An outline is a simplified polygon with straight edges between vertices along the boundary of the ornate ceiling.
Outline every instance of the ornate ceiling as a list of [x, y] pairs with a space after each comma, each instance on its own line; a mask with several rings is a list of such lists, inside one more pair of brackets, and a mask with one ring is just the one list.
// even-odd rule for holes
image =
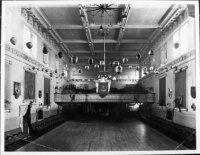
[[147, 49], [174, 15], [180, 9], [180, 5], [174, 4], [159, 4], [154, 3], [153, 5], [147, 4], [116, 4], [110, 5], [111, 10], [104, 11], [101, 23], [101, 11], [95, 10], [98, 5], [63, 5], [53, 6], [49, 5], [40, 7], [41, 6], [34, 7], [34, 11], [46, 27], [53, 35], [55, 40], [62, 46], [65, 53], [70, 56], [73, 55], [77, 55], [81, 63], [80, 64], [87, 63], [88, 58], [92, 57], [96, 63], [103, 59], [104, 44], [104, 37], [99, 35], [99, 29], [102, 23], [103, 29], [109, 29], [110, 35], [106, 37], [106, 59], [122, 61], [122, 57], [127, 57], [129, 60], [127, 65], [132, 65], [138, 63], [135, 56], [139, 53], [143, 56], [148, 52]]

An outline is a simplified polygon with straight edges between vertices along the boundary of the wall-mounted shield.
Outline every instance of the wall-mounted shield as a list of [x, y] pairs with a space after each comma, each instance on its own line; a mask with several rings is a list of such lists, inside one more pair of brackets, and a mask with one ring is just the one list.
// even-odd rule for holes
[[110, 83], [106, 82], [99, 82], [98, 90], [99, 96], [103, 98], [104, 97], [109, 93], [108, 88], [108, 84]]

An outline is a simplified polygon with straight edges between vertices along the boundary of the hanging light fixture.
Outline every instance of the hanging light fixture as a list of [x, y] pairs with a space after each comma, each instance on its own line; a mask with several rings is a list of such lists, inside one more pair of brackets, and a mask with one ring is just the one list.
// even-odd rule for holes
[[119, 61], [114, 61], [113, 64], [115, 66], [119, 66], [120, 62], [119, 64]]
[[43, 54], [48, 54], [48, 50], [45, 44], [44, 45], [43, 50]]
[[94, 67], [95, 68], [99, 68], [99, 65], [95, 64]]
[[85, 69], [88, 70], [89, 70], [89, 66], [85, 66]]
[[78, 57], [75, 55], [74, 54], [71, 58], [71, 62], [74, 64], [76, 64], [78, 61]]
[[104, 61], [100, 61], [100, 65], [102, 66], [106, 64], [105, 63]]
[[140, 53], [139, 52], [136, 56], [136, 58], [138, 61], [141, 57]]
[[80, 69], [79, 68], [78, 73], [82, 73], [82, 70]]
[[93, 64], [94, 60], [91, 58], [88, 59], [88, 64], [91, 65]]
[[116, 66], [115, 70], [117, 74], [118, 72], [118, 74], [122, 73], [123, 67], [121, 66]]
[[127, 63], [128, 62], [128, 58], [123, 58], [122, 61], [123, 63]]
[[109, 64], [109, 67], [113, 67], [113, 63], [111, 61]]
[[[112, 27], [111, 18], [113, 15], [111, 11], [114, 10], [114, 11], [118, 11], [119, 9], [120, 8], [115, 8], [111, 7], [115, 4], [95, 4], [94, 7], [94, 9], [88, 10], [85, 12], [92, 12], [91, 17], [92, 15], [92, 20], [98, 13], [102, 13], [100, 14], [101, 20], [101, 25], [99, 29], [100, 34], [99, 35], [103, 36], [103, 33], [102, 33], [104, 29], [103, 30], [102, 22], [102, 18], [104, 15], [105, 12], [109, 17], [110, 19], [110, 23], [107, 25], [110, 27]], [[95, 13], [94, 15], [94, 11], [97, 11], [96, 15]], [[92, 24], [94, 24], [94, 21], [92, 21]], [[107, 12], [110, 11], [110, 13]]]
[[151, 67], [149, 69], [150, 71], [154, 71], [152, 70], [155, 68]]
[[59, 52], [58, 55], [61, 60], [62, 57], [62, 52]]
[[153, 73], [158, 74], [159, 73], [157, 69], [153, 71], [155, 72]]
[[155, 53], [151, 50], [147, 53], [151, 56], [155, 55], [153, 54]]
[[140, 67], [138, 66], [136, 66], [136, 70], [139, 71]]

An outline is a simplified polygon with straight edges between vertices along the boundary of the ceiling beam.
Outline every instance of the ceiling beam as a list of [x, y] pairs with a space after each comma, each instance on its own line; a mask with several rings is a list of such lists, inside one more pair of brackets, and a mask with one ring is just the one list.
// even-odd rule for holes
[[[71, 50], [71, 53], [76, 54], [90, 54], [90, 51], [78, 50]], [[134, 50], [136, 51], [130, 50], [128, 51], [122, 51], [123, 54], [135, 54], [139, 52], [139, 50]], [[96, 54], [100, 54], [105, 52], [102, 50], [95, 50], [94, 53]], [[117, 52], [113, 50], [107, 50], [106, 53], [113, 53], [113, 54]], [[119, 52], [118, 54], [120, 54]]]
[[[85, 29], [85, 27], [81, 25], [67, 25], [60, 24], [56, 25], [52, 25], [51, 28], [54, 29]], [[128, 29], [149, 29], [162, 28], [158, 25], [126, 25], [125, 28]], [[96, 29], [98, 30], [101, 25], [94, 25], [95, 26], [88, 25], [88, 28], [91, 29]], [[111, 27], [108, 28], [111, 29], [119, 29], [123, 27], [120, 25], [114, 25]], [[102, 25], [105, 29], [106, 28], [109, 26], [107, 25]]]
[[[143, 44], [147, 44], [149, 43], [148, 39], [124, 39], [120, 42], [123, 43], [132, 43]], [[88, 41], [76, 39], [63, 39], [63, 41], [62, 39], [63, 43], [88, 43]], [[92, 43], [104, 43], [104, 39], [103, 41], [103, 39], [94, 39], [93, 38]], [[118, 43], [118, 41], [113, 39], [106, 39], [105, 43], [106, 42], [107, 43]]]
[[119, 33], [117, 41], [118, 43], [116, 46], [116, 51], [119, 51], [120, 45], [120, 43], [123, 37], [125, 29], [126, 24], [128, 19], [129, 13], [131, 6], [130, 8], [130, 4], [126, 5], [126, 6], [124, 10], [122, 17], [121, 27]]
[[90, 50], [93, 55], [94, 51], [94, 47], [92, 41], [91, 32], [89, 27], [89, 23], [86, 11], [80, 3], [79, 7], [80, 19], [81, 17], [83, 24], [84, 29], [85, 27], [86, 36], [89, 44]]

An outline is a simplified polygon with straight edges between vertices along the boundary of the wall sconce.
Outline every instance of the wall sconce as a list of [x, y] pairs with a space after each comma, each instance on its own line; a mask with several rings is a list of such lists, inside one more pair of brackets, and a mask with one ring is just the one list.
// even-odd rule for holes
[[196, 110], [196, 106], [195, 103], [192, 103], [191, 107], [193, 110], [194, 112]]
[[172, 97], [172, 88], [168, 88], [168, 95], [171, 100]]
[[154, 73], [157, 74], [159, 73], [158, 70], [154, 70]]
[[40, 89], [38, 92], [38, 97], [41, 98], [42, 96], [42, 91]]

